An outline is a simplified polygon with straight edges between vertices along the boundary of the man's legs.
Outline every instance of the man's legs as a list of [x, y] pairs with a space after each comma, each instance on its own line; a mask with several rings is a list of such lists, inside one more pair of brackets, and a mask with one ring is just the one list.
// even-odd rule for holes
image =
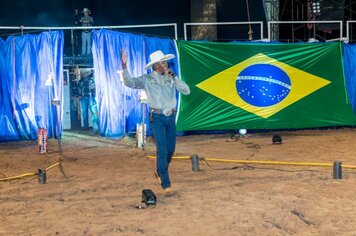
[[84, 55], [85, 55], [86, 49], [86, 33], [84, 32], [81, 33], [82, 41], [82, 49], [81, 54]]
[[86, 32], [87, 42], [87, 54], [90, 55], [91, 53], [91, 34], [93, 33], [89, 32], [87, 34]]
[[175, 113], [168, 117], [167, 118], [167, 122], [166, 131], [167, 149], [167, 157], [168, 165], [169, 165], [172, 159], [173, 154], [175, 150], [176, 140], [176, 132], [175, 117]]
[[95, 97], [90, 97], [89, 100], [90, 112], [91, 112], [93, 132], [96, 133], [99, 131], [98, 113], [97, 106], [96, 102]]
[[79, 33], [76, 29], [74, 32], [74, 53], [76, 57], [79, 53], [80, 48], [79, 37]]
[[167, 147], [166, 130], [165, 123], [166, 117], [162, 114], [154, 114], [153, 112], [152, 117], [151, 128], [155, 139], [157, 151], [157, 162], [158, 174], [160, 177], [162, 181], [161, 185], [163, 189], [170, 187], [171, 183], [170, 182], [168, 170], [168, 165], [167, 154], [168, 156]]
[[88, 108], [89, 98], [84, 98], [84, 97], [80, 99], [81, 107], [81, 115], [83, 123], [84, 126], [82, 127], [87, 128], [89, 127], [88, 116]]

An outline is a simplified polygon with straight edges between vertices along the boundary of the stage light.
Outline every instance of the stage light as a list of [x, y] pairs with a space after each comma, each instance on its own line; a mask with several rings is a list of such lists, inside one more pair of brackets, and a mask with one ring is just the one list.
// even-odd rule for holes
[[318, 1], [312, 1], [311, 6], [311, 11], [314, 16], [316, 16], [321, 15], [320, 4], [320, 2]]
[[272, 139], [272, 143], [275, 144], [282, 144], [282, 137], [280, 135], [276, 134], [274, 135], [273, 135]]
[[157, 200], [156, 196], [151, 189], [144, 189], [142, 192], [142, 202], [145, 203], [146, 206], [155, 206], [157, 202]]
[[240, 129], [239, 132], [240, 135], [243, 136], [247, 134], [247, 130], [245, 129]]
[[49, 73], [47, 77], [47, 80], [45, 82], [45, 86], [48, 87], [52, 87], [53, 85], [53, 78], [52, 73]]
[[139, 95], [139, 99], [140, 103], [147, 103], [148, 102], [148, 98], [146, 93], [145, 90], [141, 90]]

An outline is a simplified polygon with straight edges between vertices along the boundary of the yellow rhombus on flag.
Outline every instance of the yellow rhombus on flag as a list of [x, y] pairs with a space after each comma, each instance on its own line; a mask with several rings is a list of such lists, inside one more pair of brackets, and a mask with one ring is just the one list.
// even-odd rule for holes
[[[268, 118], [301, 99], [332, 82], [322, 78], [303, 71], [267, 56], [261, 53], [259, 53], [207, 79], [195, 86], [212, 95], [246, 111], [257, 115], [264, 118]], [[274, 105], [261, 107], [252, 105], [244, 101], [237, 92], [235, 84], [239, 74], [246, 68], [257, 64], [268, 64], [279, 68], [286, 73], [290, 80], [290, 90], [287, 96], [282, 100]]]

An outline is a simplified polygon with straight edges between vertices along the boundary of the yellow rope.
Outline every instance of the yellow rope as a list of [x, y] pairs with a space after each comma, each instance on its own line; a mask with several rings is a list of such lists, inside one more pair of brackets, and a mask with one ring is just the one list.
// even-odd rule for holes
[[[173, 159], [190, 159], [190, 156], [174, 156]], [[156, 156], [154, 156], [148, 155], [150, 156], [146, 156], [151, 159], [156, 159]]]
[[4, 181], [17, 179], [25, 177], [28, 177], [36, 175], [36, 173], [28, 173], [24, 174], [16, 176], [9, 177], [0, 179], [0, 181]]
[[344, 168], [355, 169], [356, 169], [356, 166], [352, 165], [345, 165], [344, 164], [340, 165]]
[[[259, 160], [233, 160], [229, 159], [211, 158], [199, 158], [199, 159], [207, 161], [219, 162], [232, 163], [254, 164], [275, 165], [279, 165], [300, 166], [308, 166], [327, 167], [333, 167], [333, 163], [328, 163], [308, 162], [289, 162], [279, 161]], [[342, 164], [342, 168], [356, 169], [356, 165], [348, 165]], [[171, 159], [190, 159], [190, 156], [176, 156]], [[156, 156], [148, 156], [148, 158], [153, 159], [157, 158], [156, 157]]]
[[[16, 176], [12, 176], [0, 179], [0, 183], [2, 181], [6, 181], [11, 180], [18, 179], [26, 177], [34, 176], [38, 174], [36, 173], [27, 173], [20, 175]], [[58, 165], [60, 165], [60, 162], [58, 162], [50, 166], [45, 169], [46, 171]]]
[[47, 171], [51, 169], [56, 166], [62, 164], [59, 162], [56, 163], [50, 166], [45, 169]]

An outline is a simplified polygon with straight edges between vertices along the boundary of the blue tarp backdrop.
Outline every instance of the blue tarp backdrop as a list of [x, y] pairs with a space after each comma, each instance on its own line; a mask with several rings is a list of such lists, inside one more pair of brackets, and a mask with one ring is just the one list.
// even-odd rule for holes
[[[128, 69], [132, 76], [139, 76], [146, 73], [144, 67], [149, 61], [149, 54], [157, 50], [162, 50], [165, 54], [169, 53], [177, 55], [174, 40], [149, 37], [127, 33], [117, 32], [103, 29], [101, 30], [93, 31], [93, 55], [95, 74], [97, 97], [100, 128], [100, 135], [108, 137], [121, 137], [130, 132], [134, 132], [136, 128], [136, 124], [142, 122], [142, 106], [139, 101], [140, 91], [125, 87], [121, 80], [121, 74], [122, 70], [121, 61], [121, 49], [123, 49], [128, 56]], [[177, 58], [170, 61], [172, 69], [178, 74], [178, 63]], [[147, 119], [145, 120], [147, 130], [150, 135], [149, 130]], [[147, 117], [147, 107], [145, 106], [146, 119]]]
[[350, 103], [355, 114], [356, 112], [356, 45], [343, 44], [343, 62], [345, 78], [345, 84], [349, 100]]
[[[26, 139], [37, 139], [37, 129], [43, 127], [47, 129], [49, 137], [56, 131], [56, 107], [51, 105], [50, 102], [54, 97], [62, 100], [63, 68], [63, 32], [45, 32], [38, 35], [27, 35], [16, 37], [11, 36], [4, 40], [0, 39], [0, 141], [6, 141]], [[62, 110], [60, 106], [59, 110]]]
[[[4, 40], [0, 39], [0, 141], [10, 141], [37, 138], [37, 130], [42, 127], [47, 128], [49, 137], [56, 136], [56, 119], [57, 115], [56, 106], [51, 105], [51, 100], [58, 97], [62, 102], [63, 68], [63, 32], [53, 31], [55, 32], [46, 32], [36, 35], [27, 35], [15, 37], [11, 36]], [[133, 76], [139, 76], [146, 73], [144, 67], [149, 61], [149, 54], [157, 50], [162, 50], [165, 54], [170, 53], [176, 55], [175, 59], [168, 62], [175, 73], [179, 74], [177, 51], [174, 40], [117, 32], [103, 29], [93, 31], [93, 47], [92, 47], [94, 63], [100, 127], [100, 135], [107, 137], [122, 137], [131, 132], [135, 132], [136, 124], [142, 122], [142, 105], [139, 101], [140, 91], [124, 87], [121, 76], [122, 69], [121, 62], [121, 48], [128, 54], [128, 69]], [[345, 80], [345, 85], [349, 102], [354, 112], [356, 112], [356, 45], [343, 44], [343, 61]], [[150, 136], [149, 125], [147, 115], [147, 106], [145, 105], [147, 131]], [[62, 106], [59, 107], [60, 127], [61, 131], [62, 111]]]

